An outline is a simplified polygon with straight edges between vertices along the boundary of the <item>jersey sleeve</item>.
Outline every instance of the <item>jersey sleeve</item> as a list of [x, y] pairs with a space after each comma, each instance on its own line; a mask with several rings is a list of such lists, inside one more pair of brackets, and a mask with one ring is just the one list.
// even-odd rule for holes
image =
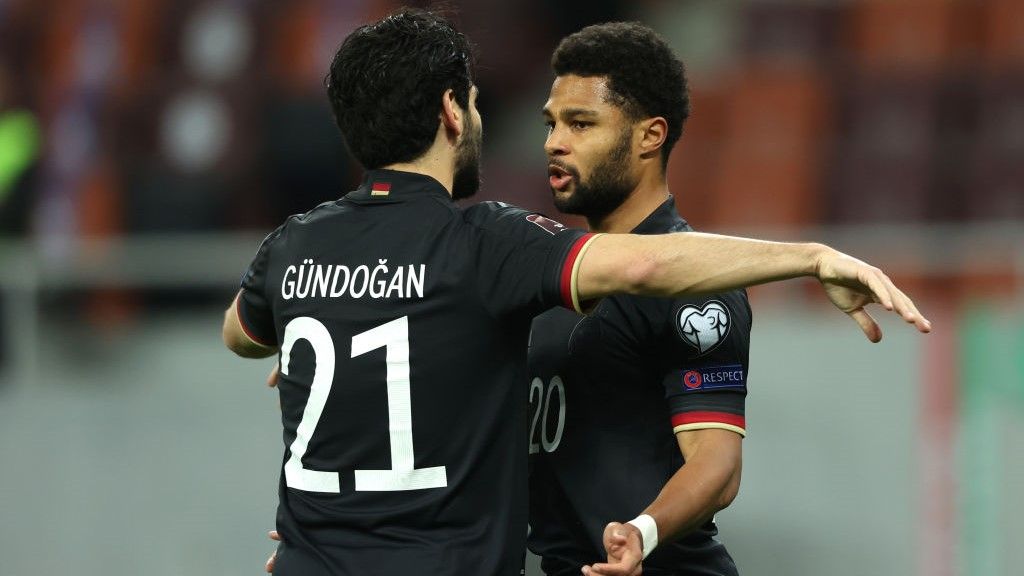
[[749, 345], [751, 314], [745, 291], [735, 291], [730, 293], [675, 300], [670, 309], [670, 322], [665, 329], [666, 351], [669, 361], [663, 384], [670, 408], [671, 422], [674, 432], [714, 428], [727, 429], [746, 436], [745, 405], [749, 368]]
[[534, 315], [552, 307], [561, 306], [578, 311], [583, 309], [576, 289], [579, 265], [595, 234], [567, 227], [540, 214], [499, 202], [484, 202], [466, 210], [465, 217], [476, 232], [475, 255], [478, 286], [487, 308], [497, 315], [514, 312], [528, 312]]
[[272, 313], [270, 293], [267, 287], [267, 279], [269, 260], [272, 245], [280, 237], [283, 226], [266, 237], [261, 244], [256, 255], [241, 280], [241, 290], [237, 303], [237, 313], [242, 328], [251, 340], [262, 345], [272, 347], [278, 344]]

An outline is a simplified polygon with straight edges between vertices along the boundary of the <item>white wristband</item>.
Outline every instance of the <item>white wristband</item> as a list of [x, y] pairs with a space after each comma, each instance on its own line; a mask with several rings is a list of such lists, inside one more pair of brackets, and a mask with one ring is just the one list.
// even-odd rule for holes
[[643, 558], [646, 559], [649, 554], [654, 550], [658, 543], [658, 531], [656, 522], [649, 514], [643, 514], [626, 523], [633, 525], [640, 531], [642, 538]]

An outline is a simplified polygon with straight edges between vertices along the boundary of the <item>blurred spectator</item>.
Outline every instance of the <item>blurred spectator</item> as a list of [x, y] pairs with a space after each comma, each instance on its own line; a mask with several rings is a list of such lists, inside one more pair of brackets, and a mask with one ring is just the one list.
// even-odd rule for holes
[[23, 236], [27, 231], [32, 200], [33, 178], [38, 159], [41, 138], [37, 119], [33, 113], [19, 104], [15, 95], [11, 72], [0, 58], [0, 236]]

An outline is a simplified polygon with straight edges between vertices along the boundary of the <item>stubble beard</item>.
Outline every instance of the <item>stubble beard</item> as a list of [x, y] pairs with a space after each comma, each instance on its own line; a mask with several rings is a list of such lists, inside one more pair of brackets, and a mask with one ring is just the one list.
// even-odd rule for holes
[[481, 184], [482, 129], [478, 126], [472, 126], [467, 115], [464, 125], [464, 131], [466, 135], [456, 151], [455, 170], [453, 178], [452, 195], [453, 201], [471, 197], [477, 193]]
[[612, 213], [625, 202], [635, 187], [635, 182], [631, 179], [628, 168], [628, 160], [631, 149], [631, 134], [629, 130], [624, 130], [617, 143], [594, 168], [588, 180], [584, 182], [577, 171], [567, 166], [562, 167], [572, 175], [575, 181], [575, 189], [571, 194], [559, 196], [556, 190], [553, 199], [556, 208], [562, 213], [581, 215], [589, 219], [602, 218]]

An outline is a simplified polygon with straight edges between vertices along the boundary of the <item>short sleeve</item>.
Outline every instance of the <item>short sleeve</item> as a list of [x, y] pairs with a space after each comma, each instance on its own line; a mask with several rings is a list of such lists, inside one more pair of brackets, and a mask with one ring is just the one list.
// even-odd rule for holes
[[666, 348], [670, 361], [663, 382], [671, 413], [671, 424], [675, 432], [712, 428], [728, 429], [746, 436], [745, 405], [749, 372], [749, 344], [751, 315], [745, 292], [737, 291], [728, 293], [674, 301], [670, 310], [671, 320], [663, 336], [668, 344]]
[[237, 303], [237, 312], [241, 326], [250, 339], [265, 346], [277, 346], [277, 336], [273, 320], [271, 304], [266, 284], [271, 247], [282, 231], [283, 227], [277, 229], [263, 240], [253, 260], [241, 280], [241, 290]]
[[578, 311], [582, 309], [577, 290], [577, 278], [579, 264], [595, 235], [581, 230], [569, 228], [540, 214], [497, 202], [484, 202], [465, 211], [465, 218], [475, 232], [474, 252], [477, 277], [480, 294], [488, 308], [496, 315], [519, 312], [535, 315], [552, 307], [561, 306]]

